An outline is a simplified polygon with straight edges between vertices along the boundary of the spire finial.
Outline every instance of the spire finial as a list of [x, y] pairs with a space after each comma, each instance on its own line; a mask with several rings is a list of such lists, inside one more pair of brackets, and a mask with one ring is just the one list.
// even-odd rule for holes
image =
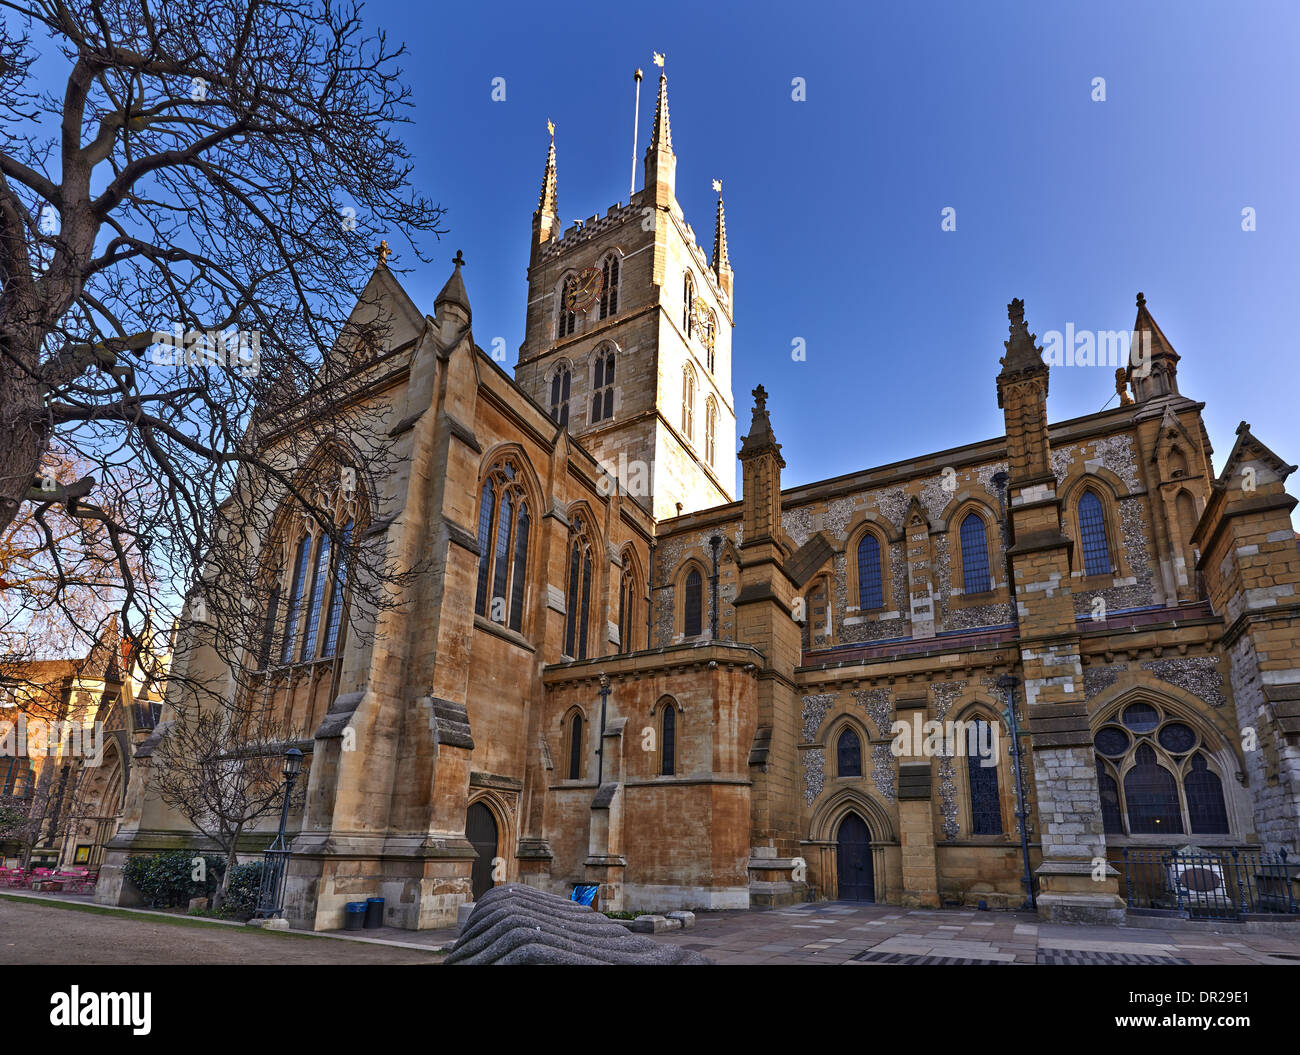
[[1143, 292], [1139, 291], [1137, 294], [1136, 303], [1138, 308], [1141, 309], [1145, 307], [1146, 299]]
[[381, 240], [378, 245], [373, 248], [376, 255], [377, 265], [386, 265], [387, 259], [391, 255], [391, 251], [386, 240]]
[[649, 151], [662, 150], [673, 153], [669, 117], [666, 81], [665, 55], [654, 51], [654, 61], [661, 69], [658, 96]]
[[550, 137], [550, 141], [542, 186], [539, 196], [538, 211], [558, 216], [558, 181], [554, 138], [555, 126], [553, 122], [548, 119], [547, 126]]
[[767, 392], [761, 383], [750, 393], [754, 396], [756, 405], [755, 409], [761, 412], [766, 410]]
[[458, 269], [466, 263], [463, 257], [462, 251], [458, 249], [456, 254], [452, 261], [455, 267]]
[[713, 179], [713, 188], [719, 195], [716, 211], [715, 234], [712, 262], [714, 272], [720, 279], [722, 270], [730, 268], [726, 229], [724, 202], [721, 194], [722, 184], [721, 180]]

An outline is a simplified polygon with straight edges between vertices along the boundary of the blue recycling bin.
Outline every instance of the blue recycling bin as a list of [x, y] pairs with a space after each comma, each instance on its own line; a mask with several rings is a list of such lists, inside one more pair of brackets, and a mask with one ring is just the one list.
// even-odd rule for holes
[[344, 929], [349, 931], [362, 929], [365, 921], [366, 902], [353, 902], [345, 904], [345, 922]]
[[365, 904], [364, 921], [364, 929], [375, 929], [383, 927], [384, 897], [368, 898]]

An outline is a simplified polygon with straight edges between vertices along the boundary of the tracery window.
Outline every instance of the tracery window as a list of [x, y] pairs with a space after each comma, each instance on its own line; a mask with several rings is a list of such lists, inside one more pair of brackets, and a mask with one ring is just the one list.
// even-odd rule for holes
[[612, 419], [614, 403], [615, 353], [612, 348], [598, 353], [593, 366], [592, 400], [590, 420], [593, 425], [603, 420]]
[[480, 553], [474, 613], [518, 632], [522, 630], [523, 609], [527, 577], [528, 544], [531, 520], [525, 493], [513, 458], [506, 457], [493, 464], [481, 490], [477, 540]]
[[683, 303], [682, 328], [688, 341], [693, 334], [693, 318], [692, 313], [695, 297], [695, 286], [692, 274], [688, 270], [683, 277]]
[[618, 254], [611, 253], [605, 259], [602, 265], [602, 276], [603, 280], [600, 304], [599, 318], [604, 319], [615, 314], [618, 309], [620, 265]]
[[562, 362], [556, 368], [551, 380], [550, 409], [552, 419], [562, 426], [567, 426], [569, 415], [569, 403], [571, 387], [571, 369], [567, 363]]
[[587, 658], [589, 617], [592, 593], [592, 580], [593, 570], [592, 547], [585, 518], [581, 513], [573, 517], [569, 556], [565, 644], [564, 652], [568, 657], [579, 660]]
[[688, 441], [693, 441], [694, 437], [693, 429], [694, 421], [694, 405], [696, 390], [696, 379], [694, 371], [688, 362], [683, 368], [682, 383], [682, 433]]
[[716, 450], [717, 405], [711, 395], [706, 402], [706, 414], [704, 451], [706, 464], [711, 466], [715, 464]]
[[1151, 702], [1133, 702], [1098, 730], [1094, 737], [1104, 828], [1107, 833], [1138, 835], [1230, 834], [1230, 827], [1222, 779], [1212, 758], [1212, 748], [1197, 728]]
[[637, 601], [638, 589], [635, 571], [626, 565], [631, 557], [624, 555], [625, 566], [620, 581], [619, 608], [619, 638], [622, 651], [627, 652], [634, 651], [634, 641], [638, 624], [637, 620], [639, 615]]
[[576, 329], [577, 313], [569, 308], [570, 296], [577, 287], [578, 279], [576, 275], [570, 275], [565, 278], [562, 284], [558, 312], [556, 338], [560, 339], [573, 334]]

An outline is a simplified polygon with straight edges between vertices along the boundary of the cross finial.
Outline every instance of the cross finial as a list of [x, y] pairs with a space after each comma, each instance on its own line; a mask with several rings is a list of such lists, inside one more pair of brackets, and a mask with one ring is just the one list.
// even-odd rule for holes
[[760, 411], [765, 410], [765, 406], [767, 397], [767, 393], [763, 385], [759, 384], [752, 392], [756, 402], [756, 409]]
[[463, 257], [462, 252], [459, 248], [453, 260], [453, 264], [458, 268], [465, 264], [466, 262]]
[[378, 264], [386, 264], [387, 259], [391, 255], [391, 251], [386, 240], [381, 240], [379, 244], [373, 248], [376, 255]]

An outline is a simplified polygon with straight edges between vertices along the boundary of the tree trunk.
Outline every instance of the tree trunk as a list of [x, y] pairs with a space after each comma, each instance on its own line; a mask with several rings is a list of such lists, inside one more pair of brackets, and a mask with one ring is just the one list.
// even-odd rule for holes
[[236, 865], [238, 842], [239, 838], [242, 833], [242, 824], [234, 832], [229, 844], [226, 860], [226, 864], [222, 879], [214, 896], [212, 907], [213, 913], [217, 912], [224, 901], [230, 880], [232, 868]]

